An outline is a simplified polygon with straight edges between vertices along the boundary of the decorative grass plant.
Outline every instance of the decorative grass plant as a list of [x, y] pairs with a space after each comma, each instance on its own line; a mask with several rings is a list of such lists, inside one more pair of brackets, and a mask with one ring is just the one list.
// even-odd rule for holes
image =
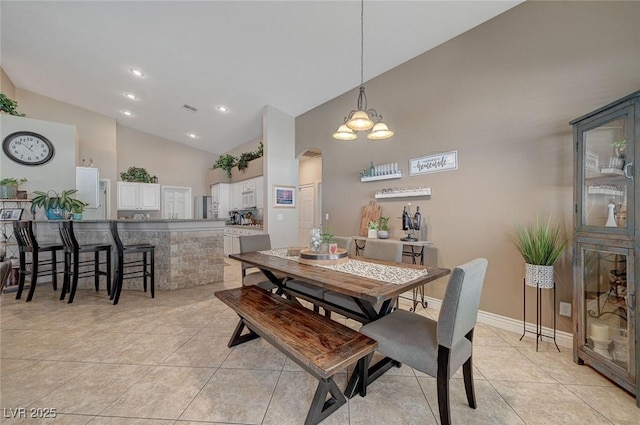
[[519, 224], [517, 236], [515, 243], [526, 263], [536, 265], [552, 266], [568, 246], [568, 240], [562, 236], [558, 225], [552, 225], [551, 218], [545, 223], [541, 223], [537, 217], [535, 224], [531, 224], [524, 226]]

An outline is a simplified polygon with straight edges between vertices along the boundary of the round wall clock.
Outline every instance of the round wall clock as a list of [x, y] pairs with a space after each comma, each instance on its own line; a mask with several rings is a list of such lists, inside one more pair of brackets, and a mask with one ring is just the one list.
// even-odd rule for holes
[[44, 164], [48, 162], [53, 158], [55, 151], [53, 144], [45, 137], [37, 133], [25, 131], [21, 131], [10, 134], [3, 139], [3, 150], [7, 157], [16, 162], [28, 166], [35, 166]]

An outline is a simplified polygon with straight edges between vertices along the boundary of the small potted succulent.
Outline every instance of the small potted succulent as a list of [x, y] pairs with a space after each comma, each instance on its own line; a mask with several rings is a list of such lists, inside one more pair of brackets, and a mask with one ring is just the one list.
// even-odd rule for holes
[[78, 199], [72, 199], [70, 200], [70, 204], [72, 215], [72, 219], [77, 221], [78, 220], [82, 220], [84, 211], [86, 206], [89, 204], [85, 202]]
[[377, 233], [377, 237], [381, 239], [388, 239], [389, 237], [389, 223], [390, 217], [381, 216], [380, 219], [379, 225], [379, 229]]
[[13, 199], [17, 198], [18, 186], [21, 184], [26, 182], [28, 180], [25, 178], [18, 179], [14, 178], [5, 178], [0, 181], [0, 199]]
[[376, 221], [369, 221], [368, 226], [368, 238], [377, 238], [378, 236], [379, 223]]
[[329, 229], [325, 228], [321, 235], [321, 241], [320, 245], [319, 252], [325, 254], [331, 253], [332, 248], [331, 245], [335, 245], [333, 248], [334, 254], [337, 250], [337, 244], [335, 244], [333, 239], [334, 235], [329, 232]]

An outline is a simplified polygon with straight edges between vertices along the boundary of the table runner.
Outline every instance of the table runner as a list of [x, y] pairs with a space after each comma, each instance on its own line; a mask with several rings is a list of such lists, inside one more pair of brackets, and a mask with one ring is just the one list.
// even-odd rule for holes
[[[428, 273], [427, 269], [418, 269], [379, 264], [350, 258], [347, 262], [334, 265], [313, 265], [315, 266], [376, 280], [387, 283], [398, 284], [404, 284], [413, 280], [426, 276]], [[288, 249], [282, 248], [280, 249], [263, 250], [258, 252], [263, 254], [276, 256], [282, 258], [298, 262], [298, 256], [291, 256], [287, 255]]]

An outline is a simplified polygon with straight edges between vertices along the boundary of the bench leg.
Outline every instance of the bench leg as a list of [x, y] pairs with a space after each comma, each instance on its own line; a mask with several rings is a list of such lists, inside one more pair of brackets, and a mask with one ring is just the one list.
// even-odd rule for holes
[[[332, 378], [321, 379], [316, 390], [309, 412], [305, 421], [305, 425], [314, 425], [318, 424], [344, 404], [346, 403], [346, 399]], [[327, 394], [331, 396], [328, 400], [326, 400]]]
[[247, 326], [249, 333], [241, 335], [243, 330], [246, 326], [244, 321], [241, 317], [234, 331], [228, 344], [229, 349], [230, 348], [243, 343], [254, 339], [259, 338], [259, 335], [254, 332]]
[[366, 387], [372, 383], [387, 371], [393, 367], [401, 367], [400, 363], [390, 358], [386, 357], [370, 367], [369, 366], [373, 354], [359, 360], [355, 369], [349, 381], [344, 393], [347, 398], [353, 398], [357, 392], [362, 396], [366, 396]]

